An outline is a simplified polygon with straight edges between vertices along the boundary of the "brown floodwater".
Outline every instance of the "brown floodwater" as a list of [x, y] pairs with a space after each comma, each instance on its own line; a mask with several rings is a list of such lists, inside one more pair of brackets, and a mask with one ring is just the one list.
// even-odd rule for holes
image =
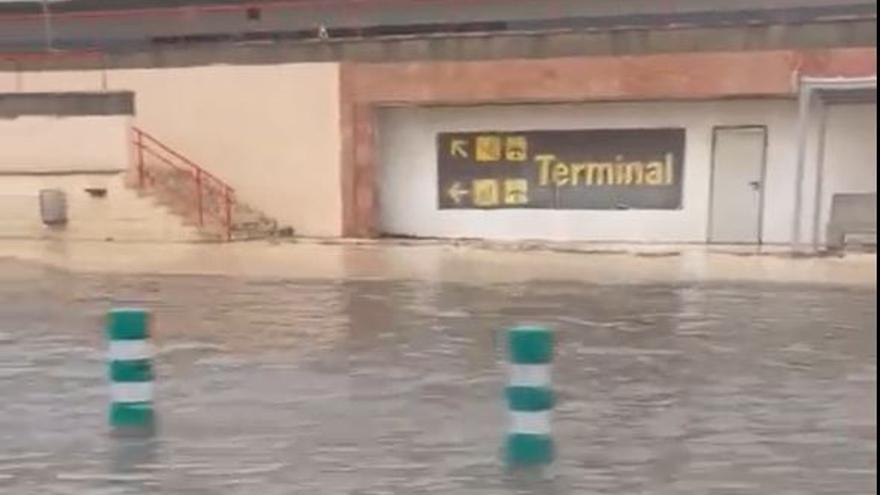
[[[876, 287], [759, 282], [591, 283], [536, 278], [515, 283], [460, 283], [426, 279], [309, 279], [234, 276], [82, 274], [0, 259], [0, 493], [19, 494], [502, 494], [866, 494], [876, 492]], [[559, 453], [556, 463], [543, 473], [507, 473], [498, 455], [505, 431], [504, 358], [500, 344], [504, 327], [525, 322], [544, 322], [559, 333], [553, 381], [560, 396], [553, 423]], [[154, 312], [159, 432], [153, 440], [119, 440], [107, 436], [108, 393], [102, 319], [108, 309], [121, 305], [146, 307]]]

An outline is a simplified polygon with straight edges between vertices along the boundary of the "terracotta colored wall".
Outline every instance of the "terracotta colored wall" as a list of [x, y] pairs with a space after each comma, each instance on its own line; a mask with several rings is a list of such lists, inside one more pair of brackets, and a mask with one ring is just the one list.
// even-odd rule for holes
[[532, 103], [643, 100], [683, 100], [746, 97], [785, 97], [794, 96], [798, 74], [833, 76], [856, 76], [876, 74], [876, 48], [818, 50], [806, 52], [784, 51], [671, 54], [621, 57], [597, 57], [471, 62], [421, 62], [386, 64], [343, 64], [340, 71], [342, 145], [341, 168], [344, 235], [373, 236], [376, 232], [376, 179], [377, 157], [375, 141], [376, 125], [375, 109], [380, 106], [403, 105], [461, 105], [528, 102]]
[[338, 64], [222, 65], [176, 68], [49, 71], [1, 73], [0, 90], [31, 92], [122, 89], [135, 92], [135, 123], [233, 186], [238, 197], [301, 234], [311, 236], [339, 236], [341, 231], [341, 208], [339, 166]]
[[338, 236], [341, 232], [341, 200], [339, 192], [339, 163], [338, 73], [336, 64], [286, 64], [255, 66], [212, 66], [176, 69], [152, 69], [112, 71], [107, 74], [111, 88], [133, 88], [136, 92], [136, 122], [234, 186], [241, 199], [277, 219], [281, 224], [293, 226], [299, 234], [311, 236]]

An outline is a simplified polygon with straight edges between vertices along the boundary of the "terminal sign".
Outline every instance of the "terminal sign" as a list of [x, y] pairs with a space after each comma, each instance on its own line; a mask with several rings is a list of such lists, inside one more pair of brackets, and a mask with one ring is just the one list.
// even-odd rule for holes
[[491, 131], [437, 134], [438, 165], [438, 206], [442, 209], [489, 209], [512, 208], [577, 209], [679, 209], [681, 205], [685, 130], [680, 128], [624, 129], [500, 132]]

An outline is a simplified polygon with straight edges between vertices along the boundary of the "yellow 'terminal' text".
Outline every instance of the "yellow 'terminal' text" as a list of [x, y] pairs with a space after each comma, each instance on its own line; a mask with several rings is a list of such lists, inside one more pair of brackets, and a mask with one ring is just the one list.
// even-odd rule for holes
[[661, 186], [674, 184], [673, 162], [674, 158], [672, 153], [666, 153], [661, 160], [647, 161], [624, 161], [622, 156], [617, 156], [614, 161], [606, 162], [592, 162], [568, 163], [558, 160], [555, 154], [542, 154], [534, 156], [535, 162], [539, 168], [539, 182], [541, 186], [555, 185], [576, 187], [582, 184], [586, 186], [599, 185], [617, 186], [634, 185]]

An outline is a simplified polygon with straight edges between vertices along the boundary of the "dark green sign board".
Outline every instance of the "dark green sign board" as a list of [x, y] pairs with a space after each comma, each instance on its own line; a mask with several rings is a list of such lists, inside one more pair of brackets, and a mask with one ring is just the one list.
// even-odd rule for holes
[[514, 208], [573, 209], [679, 209], [682, 205], [682, 182], [684, 167], [685, 130], [681, 128], [623, 129], [498, 132], [493, 131], [440, 133], [437, 137], [438, 169], [438, 205], [440, 209], [491, 209]]

